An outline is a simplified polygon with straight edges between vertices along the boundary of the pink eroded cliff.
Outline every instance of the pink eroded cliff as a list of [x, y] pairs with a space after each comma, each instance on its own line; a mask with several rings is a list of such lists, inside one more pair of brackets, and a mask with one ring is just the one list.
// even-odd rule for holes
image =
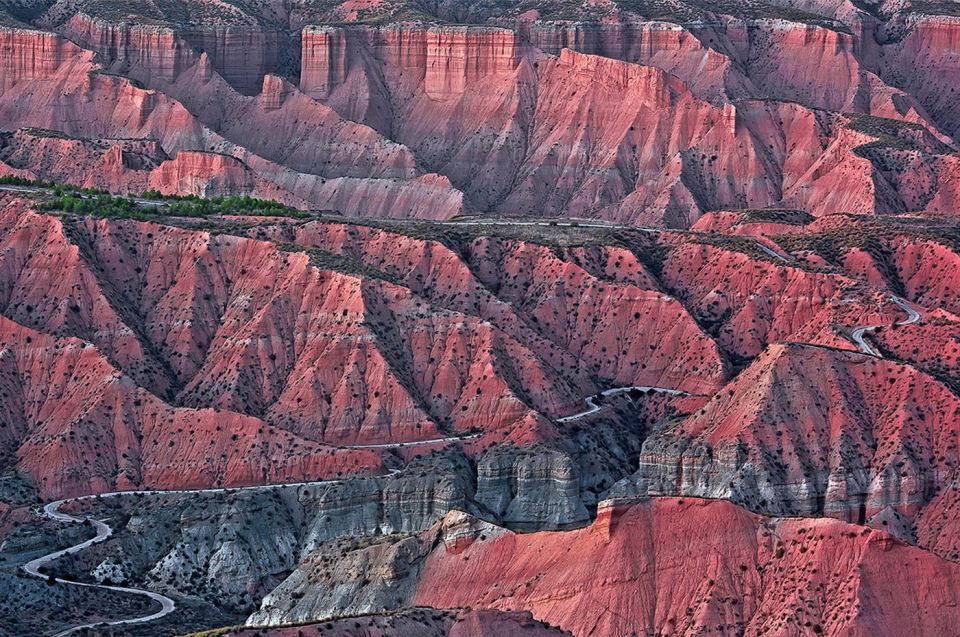
[[877, 64], [877, 72], [888, 84], [902, 88], [916, 98], [945, 133], [956, 138], [959, 131], [957, 101], [951, 97], [960, 78], [957, 62], [960, 49], [960, 20], [955, 16], [909, 16], [885, 28], [887, 40], [881, 50], [881, 56]]
[[116, 489], [198, 487], [292, 481], [330, 477], [347, 472], [378, 471], [381, 463], [374, 452], [333, 450], [265, 426], [263, 421], [229, 411], [174, 409], [115, 369], [92, 345], [74, 338], [53, 338], [0, 317], [0, 337], [4, 354], [0, 362], [5, 412], [13, 416], [3, 431], [3, 448], [16, 451], [17, 467], [31, 475], [43, 497], [52, 498]]
[[83, 66], [92, 56], [89, 52], [83, 51], [71, 43], [52, 33], [23, 29], [1, 28], [0, 33], [0, 91], [5, 92], [18, 83], [41, 81], [52, 75], [63, 66]]
[[300, 87], [307, 94], [326, 99], [342, 84], [348, 81], [351, 72], [361, 61], [354, 58], [359, 47], [369, 47], [388, 64], [405, 70], [414, 76], [402, 82], [422, 81], [425, 93], [432, 99], [441, 101], [460, 97], [471, 87], [489, 77], [506, 76], [511, 74], [519, 62], [519, 46], [515, 32], [504, 29], [484, 29], [465, 27], [431, 27], [403, 28], [393, 27], [377, 30], [358, 28], [309, 27], [303, 30]]
[[733, 498], [753, 508], [791, 513], [827, 515], [863, 524], [890, 508], [910, 519], [949, 481], [958, 462], [956, 421], [960, 414], [960, 400], [947, 386], [913, 367], [862, 355], [809, 345], [773, 345], [729, 385], [729, 390], [718, 393], [705, 407], [678, 426], [646, 440], [637, 477], [643, 491]]
[[[764, 519], [726, 502], [660, 498], [636, 504], [602, 507], [593, 525], [577, 531], [513, 534], [454, 512], [420, 541], [435, 543], [429, 548], [417, 574], [413, 603], [452, 607], [464, 606], [530, 610], [536, 616], [582, 637], [630, 632], [691, 634], [703, 631], [748, 635], [781, 634], [867, 635], [877, 624], [904, 634], [949, 633], [957, 618], [956, 584], [960, 574], [958, 565], [904, 544], [886, 533], [827, 519]], [[586, 614], [585, 608], [603, 610]]]
[[151, 81], [172, 82], [183, 72], [197, 62], [201, 52], [209, 56], [214, 67], [221, 76], [239, 91], [246, 94], [256, 94], [260, 88], [263, 75], [275, 71], [278, 66], [283, 35], [275, 30], [251, 27], [210, 25], [175, 29], [167, 26], [109, 22], [79, 12], [59, 28], [66, 37], [98, 53], [109, 68], [121, 71], [136, 67], [142, 70]]
[[[790, 206], [820, 215], [838, 211], [883, 212], [929, 209], [949, 212], [958, 197], [960, 177], [942, 118], [927, 114], [928, 99], [889, 85], [874, 73], [882, 53], [897, 43], [867, 43], [864, 31], [778, 20], [759, 20], [749, 25], [727, 18], [693, 28], [624, 19], [579, 26], [522, 21], [511, 28], [403, 25], [304, 28], [298, 50], [268, 28], [213, 25], [209, 28], [133, 25], [78, 14], [56, 28], [95, 52], [106, 70], [140, 81], [147, 90], [105, 79], [81, 54], [56, 67], [39, 65], [48, 80], [30, 90], [13, 90], [0, 111], [11, 127], [40, 126], [87, 138], [155, 136], [170, 157], [181, 150], [225, 152], [244, 162], [257, 177], [279, 185], [274, 197], [299, 206], [332, 208], [357, 216], [446, 218], [467, 210], [597, 217], [644, 225], [688, 227], [707, 209]], [[927, 130], [942, 146], [918, 145], [889, 127], [819, 109], [857, 113]], [[7, 31], [45, 39], [31, 48], [72, 47], [42, 32]], [[290, 58], [300, 62], [299, 87], [279, 78]], [[110, 113], [106, 104], [81, 99], [91, 92], [112, 95], [110, 102], [129, 105]], [[934, 37], [922, 45], [942, 63], [946, 44]], [[171, 125], [161, 130], [150, 121], [152, 111], [163, 111]], [[89, 183], [87, 170], [76, 181]]]

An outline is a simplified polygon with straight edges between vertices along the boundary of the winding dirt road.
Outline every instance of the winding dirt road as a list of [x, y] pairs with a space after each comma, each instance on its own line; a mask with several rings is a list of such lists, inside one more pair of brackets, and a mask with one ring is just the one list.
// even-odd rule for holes
[[[113, 529], [105, 523], [92, 517], [85, 518], [74, 516], [60, 512], [59, 508], [66, 503], [101, 498], [109, 498], [130, 495], [164, 495], [221, 493], [251, 490], [265, 490], [334, 484], [336, 480], [291, 483], [245, 487], [187, 490], [121, 491], [67, 498], [51, 502], [44, 506], [42, 511], [45, 516], [55, 521], [81, 524], [88, 521], [95, 527], [97, 533], [94, 537], [73, 546], [65, 548], [37, 558], [22, 566], [23, 570], [30, 575], [43, 579], [48, 579], [39, 569], [63, 556], [74, 554], [106, 540], [113, 535]], [[176, 608], [176, 601], [164, 595], [144, 589], [102, 584], [96, 584], [56, 578], [57, 583], [138, 595], [160, 603], [160, 610], [144, 616], [77, 625], [57, 634], [53, 637], [62, 637], [84, 629], [99, 626], [116, 626], [147, 623], [161, 618], [173, 612]], [[392, 475], [400, 471], [396, 470], [386, 475]]]
[[[34, 559], [21, 567], [29, 575], [43, 579], [48, 579], [39, 569], [63, 556], [74, 554], [106, 540], [113, 535], [113, 529], [105, 523], [92, 517], [78, 517], [60, 512], [59, 508], [66, 503], [101, 498], [109, 498], [132, 495], [185, 495], [223, 493], [242, 491], [259, 491], [331, 485], [343, 481], [337, 480], [301, 482], [241, 487], [223, 487], [204, 489], [188, 489], [133, 491], [118, 491], [67, 498], [51, 502], [44, 506], [42, 511], [45, 516], [55, 521], [81, 524], [88, 521], [95, 527], [97, 533], [94, 537], [77, 544]], [[56, 578], [56, 583], [137, 595], [151, 599], [161, 604], [160, 610], [143, 616], [78, 625], [56, 634], [54, 637], [62, 637], [86, 628], [101, 626], [115, 626], [147, 623], [161, 618], [173, 612], [176, 608], [176, 601], [164, 595], [144, 589], [102, 584], [96, 584]], [[386, 477], [399, 474], [400, 470], [396, 469], [380, 477]], [[424, 441], [418, 444], [425, 444], [429, 441]]]
[[[632, 391], [661, 393], [686, 396], [691, 394], [680, 390], [668, 388], [647, 386], [630, 386], [605, 390], [599, 394], [606, 397], [628, 393]], [[596, 395], [588, 396], [584, 401], [588, 408], [581, 412], [568, 416], [556, 419], [558, 423], [565, 423], [574, 421], [596, 413], [600, 411], [602, 407], [596, 403]]]
[[[869, 325], [856, 328], [851, 334], [851, 338], [863, 353], [876, 357], [882, 357], [882, 355], [871, 345], [865, 340], [865, 335], [878, 329], [882, 325]], [[891, 296], [890, 300], [904, 311], [907, 315], [907, 319], [897, 322], [896, 325], [902, 326], [916, 323], [920, 321], [923, 316], [905, 300], [897, 296]]]
[[444, 437], [415, 441], [396, 443], [388, 443], [357, 445], [344, 445], [338, 448], [345, 449], [361, 450], [364, 449], [385, 449], [406, 448], [420, 446], [424, 446], [441, 443], [455, 442], [480, 438], [483, 434], [477, 433], [468, 435]]
[[[81, 551], [110, 537], [114, 531], [104, 522], [90, 518], [81, 518], [58, 512], [59, 507], [67, 500], [60, 500], [46, 505], [43, 509], [44, 514], [51, 519], [64, 522], [82, 523], [89, 519], [96, 530], [96, 536], [81, 543], [32, 560], [21, 568], [29, 574], [46, 580], [46, 576], [39, 571], [45, 565], [63, 556]], [[117, 592], [129, 593], [147, 597], [160, 603], [160, 610], [149, 615], [128, 619], [106, 622], [109, 625], [144, 623], [165, 616], [175, 609], [175, 602], [166, 596], [150, 591], [126, 587], [86, 583], [56, 578], [57, 583], [93, 588], [99, 588]], [[86, 628], [93, 628], [98, 623], [90, 623], [76, 626], [56, 634], [56, 637], [61, 637]]]

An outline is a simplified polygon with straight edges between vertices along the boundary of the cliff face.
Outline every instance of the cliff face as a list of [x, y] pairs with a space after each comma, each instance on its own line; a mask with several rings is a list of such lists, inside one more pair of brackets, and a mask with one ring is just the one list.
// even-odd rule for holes
[[[806, 346], [773, 346], [730, 386], [730, 391], [716, 396], [705, 408], [678, 427], [654, 435], [645, 442], [638, 472], [631, 480], [640, 493], [691, 495], [735, 500], [755, 510], [778, 514], [825, 515], [863, 524], [891, 509], [909, 520], [940, 490], [952, 482], [952, 469], [960, 460], [951, 444], [955, 433], [949, 425], [960, 411], [960, 403], [947, 387], [919, 371], [888, 362]], [[776, 414], [806, 413], [802, 421], [787, 425]]]
[[[329, 207], [350, 215], [448, 217], [463, 211], [602, 218], [635, 225], [686, 227], [714, 209], [783, 206], [822, 215], [841, 210], [863, 213], [953, 209], [960, 187], [953, 143], [954, 114], [939, 96], [949, 94], [953, 23], [947, 18], [879, 20], [835, 11], [851, 24], [722, 15], [683, 26], [619, 16], [576, 23], [502, 18], [496, 26], [310, 26], [290, 37], [273, 22], [143, 25], [78, 14], [52, 25], [96, 56], [108, 71], [126, 76], [147, 87], [124, 86], [121, 79], [87, 76], [97, 68], [88, 53], [58, 64], [56, 38], [38, 33], [36, 67], [55, 78], [58, 89], [19, 91], [10, 83], [34, 62], [32, 53], [8, 56], [8, 94], [0, 114], [10, 127], [40, 126], [86, 137], [158, 137], [166, 153], [213, 150], [236, 157], [270, 185], [259, 190], [300, 207]], [[906, 140], [918, 126], [943, 145], [938, 149]], [[162, 131], [150, 119], [154, 110], [163, 112], [169, 125]], [[101, 102], [81, 99], [89, 89], [112, 97]], [[910, 55], [920, 60], [915, 74], [907, 78]], [[299, 86], [280, 78], [298, 69]], [[890, 124], [862, 123], [864, 118], [890, 118]], [[111, 112], [106, 103], [125, 104]]]
[[63, 66], [81, 64], [92, 57], [89, 52], [85, 52], [57, 35], [46, 32], [23, 29], [2, 27], [0, 31], [0, 89], [5, 91], [19, 83], [41, 81], [51, 76]]
[[228, 155], [182, 151], [174, 159], [163, 162], [156, 170], [151, 171], [148, 181], [149, 189], [171, 194], [192, 194], [204, 197], [226, 196], [238, 194], [253, 194], [258, 183], [254, 175], [242, 162]]
[[197, 50], [210, 56], [214, 67], [223, 78], [241, 93], [251, 95], [259, 92], [264, 75], [279, 71], [283, 61], [283, 50], [293, 46], [286, 34], [278, 30], [265, 28], [218, 26], [211, 28], [199, 28], [182, 30], [182, 37]]
[[564, 49], [660, 68], [680, 78], [701, 98], [720, 104], [729, 97], [748, 95], [742, 76], [731, 69], [731, 60], [718, 50], [703, 43], [708, 38], [669, 22], [635, 22], [627, 21], [596, 23], [528, 22], [520, 22], [519, 32], [524, 43], [549, 55], [559, 56]]
[[354, 58], [358, 47], [367, 46], [386, 63], [414, 73], [413, 81], [420, 79], [427, 95], [436, 100], [447, 100], [462, 96], [468, 87], [489, 77], [510, 74], [519, 62], [518, 42], [514, 31], [463, 27], [405, 28], [390, 27], [376, 30], [361, 28], [308, 27], [301, 33], [302, 47], [300, 86], [305, 93], [322, 98], [328, 97], [348, 79], [351, 67], [363, 62]]
[[558, 452], [523, 453], [505, 449], [484, 455], [478, 467], [476, 501], [506, 523], [520, 526], [557, 527], [588, 521], [588, 514], [581, 498], [579, 470], [570, 457]]
[[[846, 128], [843, 121], [799, 105], [769, 101], [772, 95], [820, 109], [861, 112], [926, 125], [925, 109], [909, 95], [886, 85], [860, 61], [855, 36], [820, 27], [770, 22], [741, 33], [732, 28], [695, 34], [679, 27], [659, 24], [571, 26], [576, 38], [559, 29], [558, 41], [569, 44], [552, 59], [541, 52], [560, 27], [535, 23], [516, 32], [476, 29], [461, 31], [324, 27], [304, 30], [301, 87], [349, 119], [362, 121], [409, 147], [425, 167], [444, 174], [480, 209], [598, 216], [630, 222], [687, 226], [708, 208], [772, 205], [781, 201], [820, 214], [839, 208], [862, 211], [916, 209], [936, 195], [930, 191], [919, 197], [906, 192], [904, 176], [892, 176], [893, 190], [876, 174], [884, 159], [858, 155], [856, 149], [875, 138]], [[438, 59], [441, 50], [452, 56], [455, 48], [467, 69]], [[587, 131], [598, 152], [582, 153], [580, 131]], [[629, 103], [631, 108], [608, 114], [604, 109], [612, 103]], [[810, 90], [820, 75], [829, 77], [826, 90]], [[729, 100], [756, 97], [768, 100], [730, 104]], [[814, 58], [795, 63], [794, 50]], [[827, 73], [825, 68], [848, 68], [848, 74]], [[856, 184], [854, 188], [836, 189], [839, 180]], [[704, 46], [701, 39], [716, 39], [716, 49]], [[950, 190], [948, 179], [930, 189]], [[734, 153], [740, 161], [723, 162]]]
[[960, 18], [948, 16], [924, 16], [897, 22], [887, 27], [884, 35], [888, 40], [884, 42], [876, 71], [885, 82], [901, 88], [915, 96], [944, 132], [956, 139], [960, 133], [958, 122], [959, 111], [955, 100], [950, 98], [960, 78], [958, 67], [958, 52], [960, 45]]
[[136, 68], [148, 78], [150, 83], [172, 83], [187, 69], [194, 65], [202, 54], [208, 55], [214, 68], [223, 78], [241, 93], [254, 95], [259, 91], [264, 75], [278, 70], [281, 59], [281, 49], [287, 46], [284, 35], [280, 31], [253, 27], [211, 25], [206, 27], [194, 26], [186, 28], [111, 22], [81, 13], [72, 17], [59, 29], [65, 36], [84, 47], [98, 53], [106, 66], [119, 71]]
[[186, 69], [196, 62], [197, 55], [188, 44], [171, 29], [157, 26], [121, 23], [111, 23], [78, 13], [64, 25], [63, 32], [66, 37], [99, 54], [107, 66], [117, 64], [123, 66], [138, 66], [147, 70], [157, 81], [172, 82]]
[[[454, 607], [530, 608], [538, 616], [576, 635], [609, 634], [632, 630], [651, 633], [675, 630], [694, 632], [720, 623], [733, 633], [760, 634], [784, 625], [795, 613], [817, 633], [840, 636], [864, 630], [877, 617], [905, 632], [939, 630], [955, 620], [948, 609], [943, 615], [900, 612], [918, 602], [953, 610], [955, 595], [950, 581], [959, 577], [957, 565], [903, 544], [882, 531], [866, 530], [834, 520], [784, 520], [772, 523], [727, 503], [692, 500], [658, 499], [638, 504], [602, 507], [592, 526], [576, 531], [519, 535], [455, 512], [421, 536], [343, 552], [344, 545], [328, 546], [308, 558], [280, 587], [266, 597], [262, 608], [247, 621], [254, 626], [292, 621], [315, 620], [343, 613], [374, 612], [393, 605], [426, 604]], [[902, 582], [917, 582], [933, 573], [940, 584], [891, 592], [874, 578], [881, 572]], [[609, 608], [600, 618], [583, 613], [584, 608]], [[738, 564], [736, 576], [727, 569], [730, 564]]]

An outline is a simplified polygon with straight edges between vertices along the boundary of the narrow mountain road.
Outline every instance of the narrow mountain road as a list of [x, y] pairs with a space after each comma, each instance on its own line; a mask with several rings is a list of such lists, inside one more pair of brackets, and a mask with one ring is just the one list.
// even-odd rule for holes
[[753, 241], [759, 249], [766, 254], [774, 259], [785, 263], [794, 260], [791, 256], [779, 253], [758, 240]]
[[897, 296], [892, 296], [891, 300], [903, 310], [907, 313], [908, 317], [907, 320], [899, 322], [898, 325], [905, 325], [914, 324], [920, 321], [922, 318], [921, 314], [904, 299]]
[[[87, 496], [65, 500], [61, 500], [49, 503], [42, 510], [46, 517], [62, 522], [83, 523], [89, 520], [96, 530], [96, 536], [73, 546], [37, 558], [22, 566], [23, 570], [29, 574], [42, 579], [47, 579], [40, 569], [62, 556], [76, 553], [112, 537], [113, 531], [105, 522], [91, 518], [83, 518], [61, 513], [58, 510], [66, 501], [88, 499], [96, 496]], [[56, 578], [56, 583], [91, 588], [96, 588], [116, 592], [133, 594], [145, 597], [160, 603], [160, 610], [143, 616], [97, 623], [81, 624], [56, 634], [55, 637], [62, 637], [84, 629], [102, 625], [113, 626], [146, 623], [163, 617], [174, 611], [176, 607], [175, 603], [171, 598], [152, 591], [128, 587], [88, 583]], [[103, 496], [119, 495], [116, 493]]]
[[[629, 393], [633, 391], [661, 393], [673, 395], [678, 395], [687, 396], [691, 394], [676, 389], [647, 386], [628, 386], [606, 390], [600, 393], [601, 396], [606, 397]], [[586, 398], [585, 402], [588, 408], [581, 412], [568, 416], [556, 419], [558, 423], [565, 423], [575, 421], [598, 412], [602, 409], [601, 405], [597, 404], [595, 394]]]
[[[210, 494], [243, 491], [261, 491], [330, 485], [342, 482], [341, 480], [324, 480], [240, 487], [224, 487], [201, 489], [119, 491], [66, 498], [48, 503], [42, 508], [43, 515], [55, 521], [81, 524], [89, 521], [96, 530], [95, 536], [78, 544], [37, 558], [21, 567], [27, 574], [46, 580], [47, 576], [39, 570], [62, 556], [74, 554], [106, 540], [113, 535], [113, 529], [104, 522], [91, 517], [79, 517], [60, 512], [59, 508], [68, 502], [133, 495], [149, 496], [162, 495], [185, 495]], [[146, 589], [102, 584], [96, 584], [56, 578], [56, 583], [87, 588], [95, 588], [113, 592], [126, 593], [146, 597], [159, 603], [161, 609], [148, 615], [77, 625], [57, 634], [53, 637], [63, 637], [84, 629], [100, 626], [115, 626], [141, 624], [160, 619], [176, 610], [176, 602], [169, 597]], [[400, 474], [399, 468], [387, 473], [384, 477]]]
[[483, 434], [477, 433], [468, 435], [444, 437], [415, 441], [396, 443], [364, 444], [365, 445], [345, 445], [338, 447], [342, 449], [360, 450], [367, 449], [386, 449], [405, 448], [431, 445], [441, 443], [455, 442], [480, 438]]
[[[851, 334], [851, 338], [864, 354], [876, 357], [882, 357], [882, 355], [871, 345], [865, 339], [866, 334], [874, 331], [881, 327], [880, 325], [869, 325], [856, 328]], [[907, 315], [907, 319], [897, 322], [896, 325], [903, 326], [918, 323], [922, 318], [921, 314], [904, 299], [897, 296], [891, 296], [890, 300], [904, 311]]]

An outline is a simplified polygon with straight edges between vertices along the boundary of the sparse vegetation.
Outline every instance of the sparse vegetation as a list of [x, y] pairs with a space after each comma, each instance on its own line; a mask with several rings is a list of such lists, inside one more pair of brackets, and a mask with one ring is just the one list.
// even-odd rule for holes
[[155, 191], [149, 191], [138, 197], [131, 195], [124, 197], [112, 195], [97, 189], [85, 189], [62, 185], [53, 185], [37, 182], [16, 185], [38, 185], [52, 189], [52, 199], [37, 204], [37, 209], [110, 218], [146, 219], [151, 215], [165, 215], [177, 217], [248, 216], [288, 217], [300, 219], [309, 218], [310, 214], [273, 201], [244, 196], [217, 197], [206, 199], [192, 195], [184, 196], [167, 196]]

